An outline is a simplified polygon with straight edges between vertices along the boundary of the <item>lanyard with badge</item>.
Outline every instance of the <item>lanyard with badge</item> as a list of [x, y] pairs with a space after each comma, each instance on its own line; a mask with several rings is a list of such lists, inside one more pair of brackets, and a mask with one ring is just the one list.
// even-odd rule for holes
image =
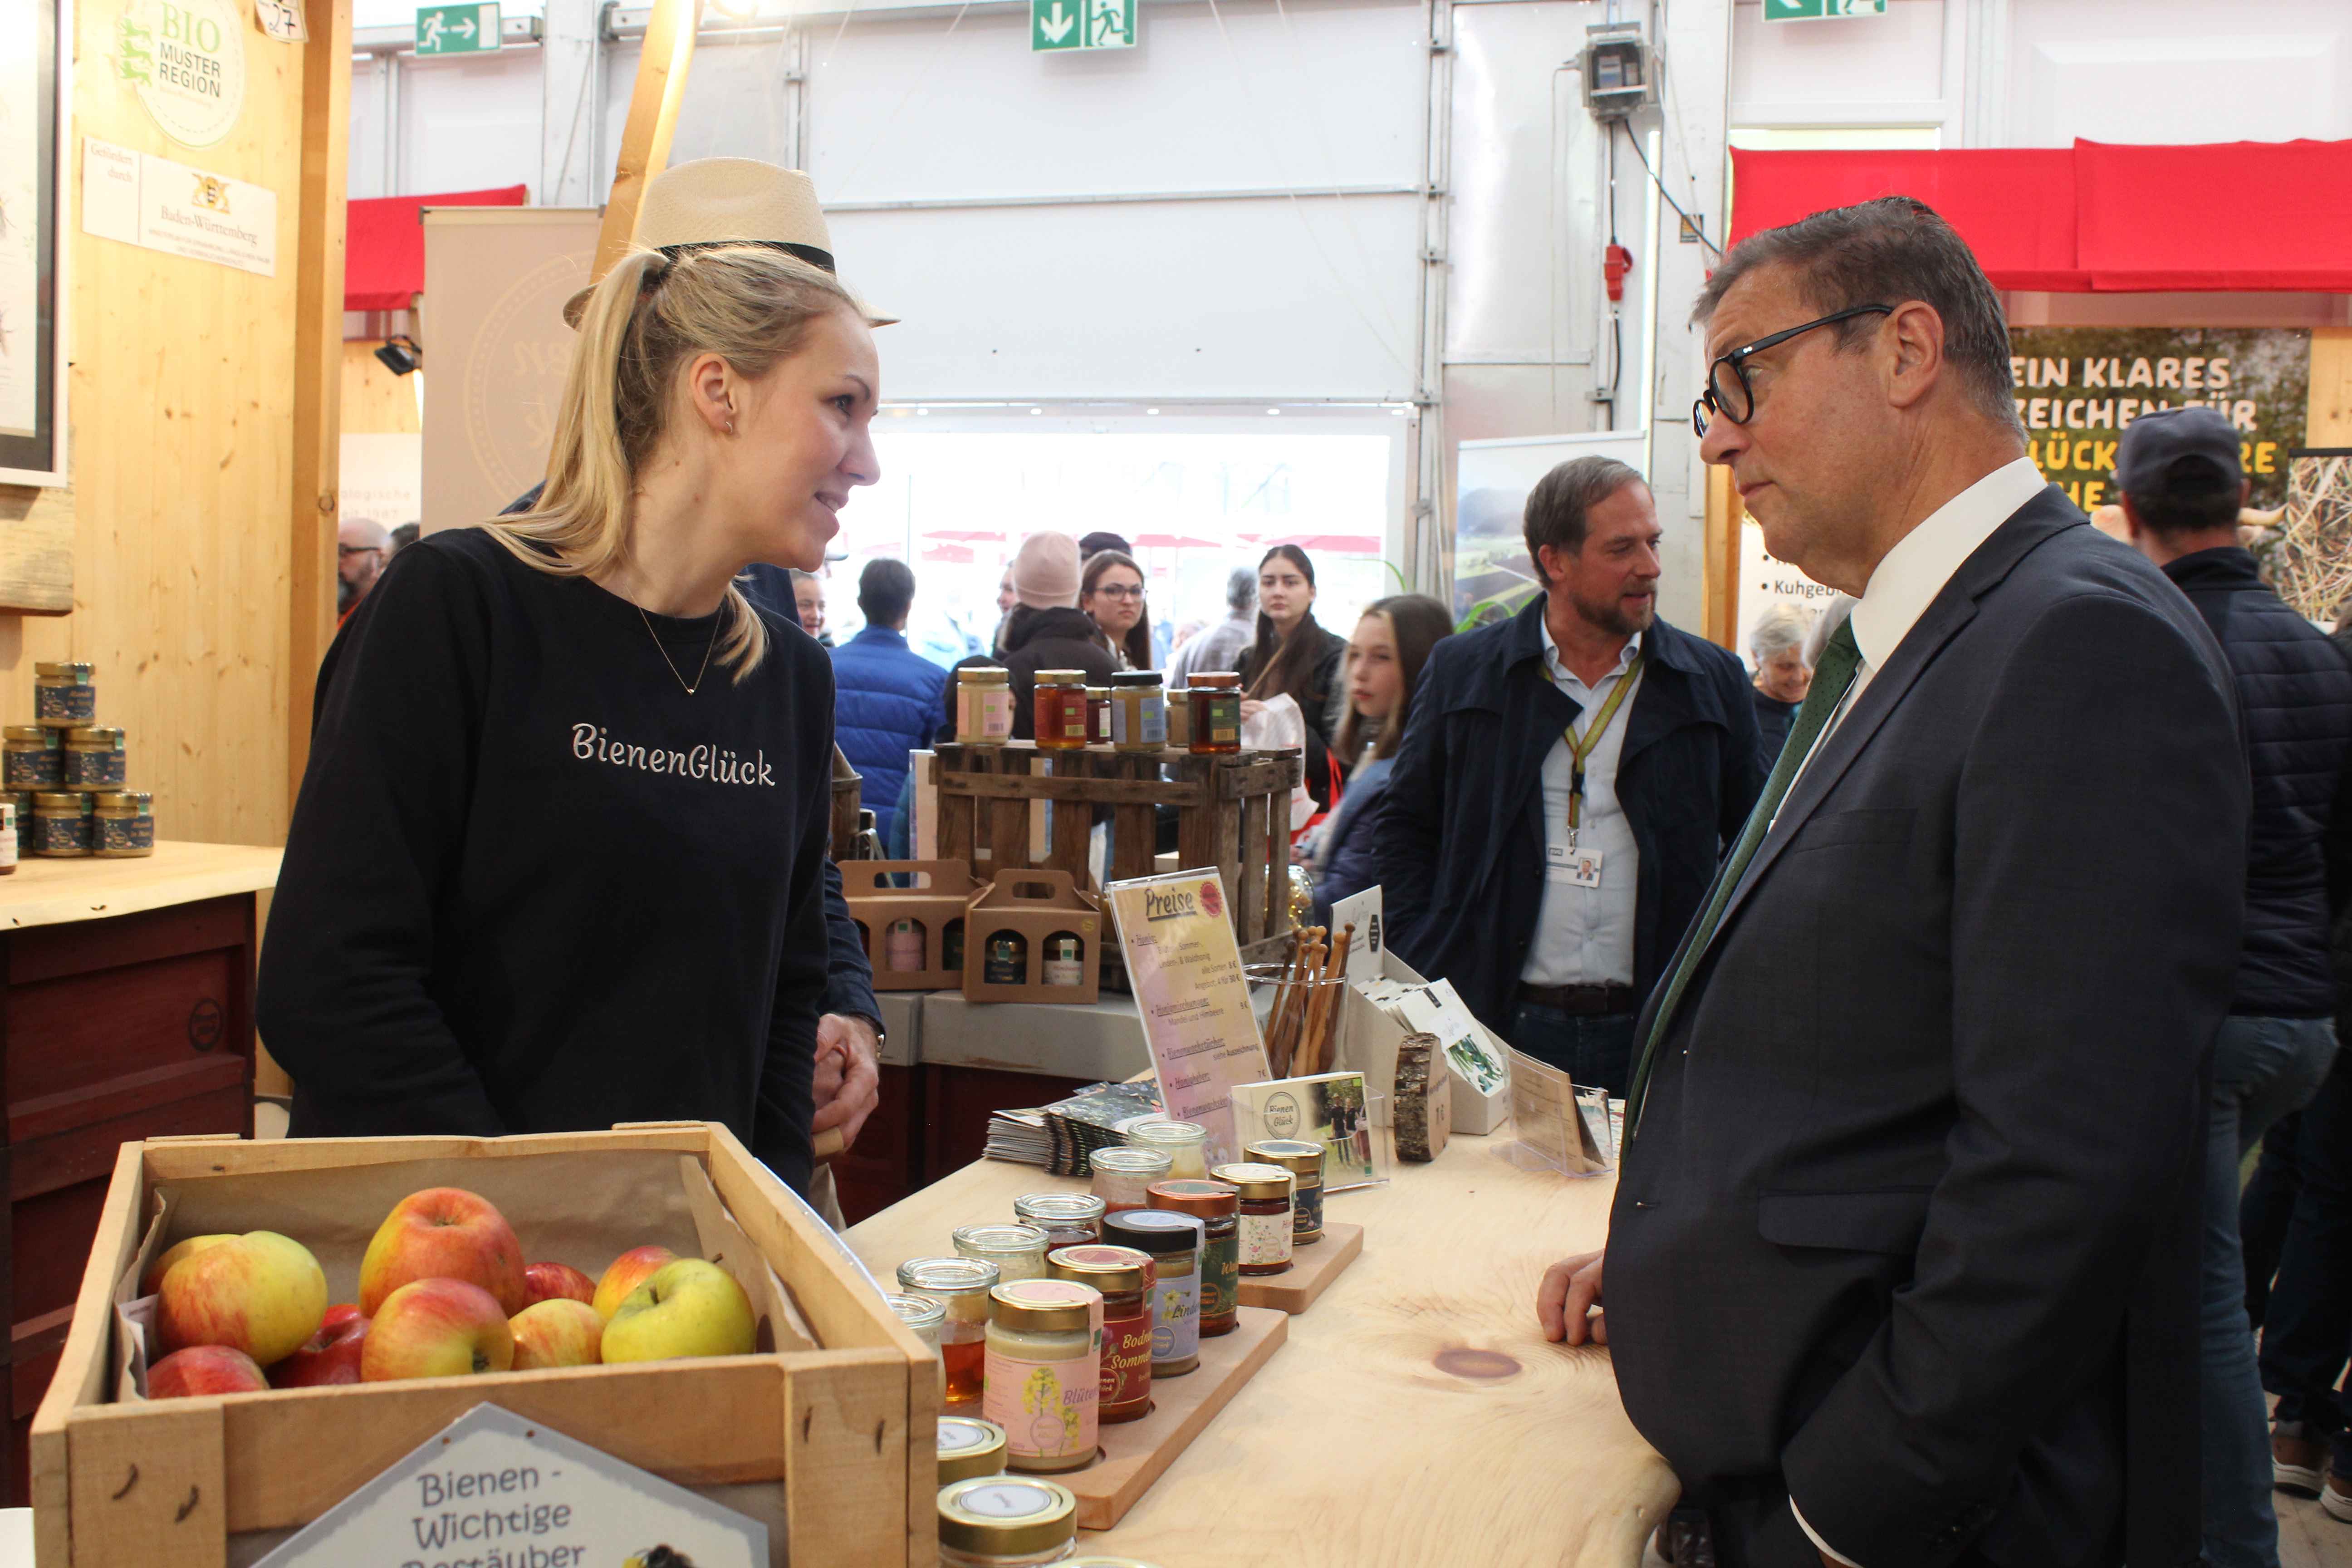
[[1564, 732], [1563, 741], [1569, 750], [1571, 766], [1565, 842], [1546, 842], [1547, 880], [1595, 889], [1601, 885], [1602, 850], [1580, 844], [1580, 811], [1585, 791], [1586, 764], [1632, 690], [1642, 670], [1642, 655], [1636, 654], [1580, 739], [1571, 724]]

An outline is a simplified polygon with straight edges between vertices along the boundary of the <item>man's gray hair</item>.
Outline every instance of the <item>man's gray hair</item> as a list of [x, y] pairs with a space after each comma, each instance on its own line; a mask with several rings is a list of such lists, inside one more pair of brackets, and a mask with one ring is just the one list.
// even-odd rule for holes
[[1259, 573], [1255, 567], [1237, 566], [1229, 574], [1226, 595], [1229, 610], [1235, 616], [1245, 616], [1255, 608]]
[[1811, 615], [1793, 604], [1783, 601], [1776, 603], [1768, 608], [1751, 628], [1748, 649], [1759, 668], [1780, 653], [1802, 647], [1812, 619]]
[[1549, 546], [1570, 555], [1580, 553], [1588, 533], [1588, 510], [1629, 484], [1644, 482], [1640, 471], [1617, 459], [1595, 455], [1563, 462], [1546, 473], [1528, 494], [1524, 511], [1524, 535], [1538, 577], [1549, 581], [1541, 563], [1541, 548]]
[[[1823, 315], [1863, 305], [1923, 302], [1936, 310], [1944, 326], [1944, 354], [1975, 403], [1995, 423], [2022, 432], [2015, 406], [2009, 332], [2001, 302], [1964, 239], [1931, 208], [1912, 197], [1893, 196], [1815, 213], [1792, 224], [1756, 233], [1732, 247], [1700, 292], [1692, 319], [1704, 326], [1732, 286], [1758, 268], [1782, 264], [1796, 271], [1801, 296]], [[1851, 350], [1872, 337], [1885, 318], [1871, 313], [1835, 324], [1840, 349]]]

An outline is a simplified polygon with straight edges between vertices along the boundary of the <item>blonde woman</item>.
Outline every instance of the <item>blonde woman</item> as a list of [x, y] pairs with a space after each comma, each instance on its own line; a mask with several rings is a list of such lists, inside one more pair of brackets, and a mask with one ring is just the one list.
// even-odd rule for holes
[[877, 477], [868, 427], [879, 386], [876, 353], [862, 308], [829, 271], [773, 245], [718, 242], [635, 252], [615, 266], [589, 297], [558, 417], [547, 486], [525, 512], [428, 537], [401, 554], [332, 647], [320, 674], [313, 742], [269, 928], [257, 1009], [271, 1049], [296, 1079], [293, 1134], [499, 1133], [602, 1128], [622, 1120], [722, 1121], [795, 1189], [809, 1182], [813, 1062], [828, 952], [822, 899], [829, 804], [833, 687], [829, 660], [809, 637], [748, 603], [732, 580], [752, 561], [814, 570], [852, 489]]

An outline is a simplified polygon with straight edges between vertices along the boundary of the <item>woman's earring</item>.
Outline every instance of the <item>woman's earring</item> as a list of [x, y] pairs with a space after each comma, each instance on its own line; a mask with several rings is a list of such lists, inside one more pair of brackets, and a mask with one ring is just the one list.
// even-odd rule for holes
[[727, 425], [727, 428], [728, 434], [731, 437], [735, 436], [736, 432], [736, 427], [734, 422], [730, 419]]

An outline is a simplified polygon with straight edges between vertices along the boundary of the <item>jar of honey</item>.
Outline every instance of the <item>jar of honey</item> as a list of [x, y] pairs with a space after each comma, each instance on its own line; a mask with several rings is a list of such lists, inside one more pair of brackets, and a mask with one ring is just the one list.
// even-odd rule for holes
[[1037, 746], [1049, 750], [1078, 749], [1087, 745], [1091, 723], [1084, 673], [1076, 670], [1049, 670], [1037, 672], [1034, 703], [1034, 735]]
[[1001, 1279], [995, 1263], [961, 1257], [910, 1259], [898, 1265], [897, 1279], [902, 1293], [930, 1297], [946, 1309], [937, 1331], [945, 1382], [945, 1409], [951, 1414], [977, 1415], [983, 1392], [985, 1332], [990, 1314], [990, 1293]]
[[1238, 1194], [1240, 1244], [1239, 1273], [1244, 1277], [1275, 1275], [1290, 1269], [1294, 1247], [1293, 1176], [1287, 1169], [1265, 1163], [1245, 1163], [1219, 1165], [1211, 1173], [1215, 1179], [1234, 1184]]
[[1152, 1295], [1156, 1282], [1156, 1267], [1152, 1255], [1119, 1246], [1072, 1246], [1048, 1253], [1048, 1277], [1085, 1284], [1102, 1293], [1104, 1316], [1098, 1399], [1099, 1420], [1115, 1424], [1141, 1418], [1151, 1409]]
[[955, 739], [959, 744], [999, 746], [1012, 739], [1014, 700], [1009, 684], [1010, 670], [993, 667], [966, 667], [957, 673]]
[[1134, 670], [1114, 673], [1111, 687], [1111, 742], [1117, 750], [1127, 752], [1159, 752], [1168, 743], [1167, 724], [1168, 709], [1160, 672], [1154, 670]]
[[37, 725], [6, 727], [5, 731], [5, 784], [10, 791], [58, 790], [63, 788], [63, 755], [59, 730]]
[[1191, 732], [1189, 749], [1193, 754], [1227, 754], [1240, 752], [1241, 707], [1240, 675], [1233, 672], [1204, 672], [1192, 675], [1187, 692], [1191, 709]]
[[1089, 744], [1110, 744], [1112, 740], [1112, 700], [1110, 689], [1106, 687], [1090, 687], [1087, 689], [1089, 718]]

